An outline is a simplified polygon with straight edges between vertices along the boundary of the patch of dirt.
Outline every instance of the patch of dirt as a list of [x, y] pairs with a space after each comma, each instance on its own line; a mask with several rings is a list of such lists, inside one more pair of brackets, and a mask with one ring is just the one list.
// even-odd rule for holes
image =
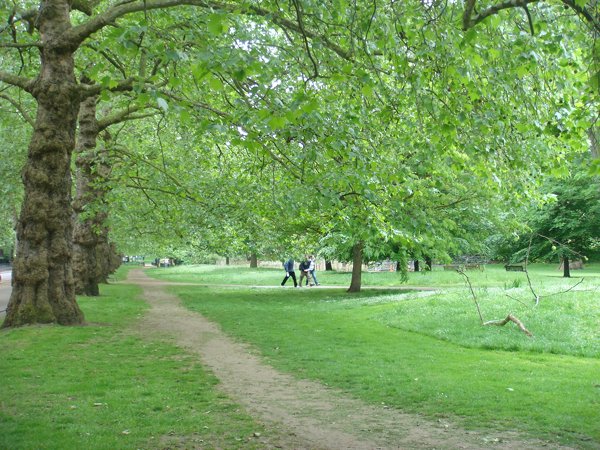
[[567, 448], [537, 440], [527, 440], [514, 433], [492, 431], [488, 433], [464, 430], [448, 421], [434, 421], [412, 414], [406, 414], [391, 408], [368, 405], [357, 399], [349, 398], [336, 390], [315, 382], [301, 380], [277, 371], [262, 361], [248, 346], [235, 342], [221, 331], [218, 326], [197, 313], [184, 309], [177, 297], [166, 292], [164, 287], [170, 283], [156, 283], [140, 269], [130, 271], [127, 282], [142, 285], [144, 298], [152, 307], [140, 324], [146, 332], [159, 333], [172, 337], [178, 345], [197, 355], [201, 361], [220, 381], [219, 388], [273, 432], [273, 440], [263, 436], [265, 448], [306, 449], [471, 449], [491, 448], [516, 449]]

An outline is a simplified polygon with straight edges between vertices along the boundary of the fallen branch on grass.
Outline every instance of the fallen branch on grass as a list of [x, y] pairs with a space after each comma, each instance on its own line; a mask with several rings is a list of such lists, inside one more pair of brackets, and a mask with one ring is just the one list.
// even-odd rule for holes
[[528, 336], [531, 337], [533, 336], [531, 332], [527, 330], [523, 323], [519, 319], [515, 317], [510, 313], [505, 319], [501, 320], [497, 320], [489, 321], [482, 324], [485, 326], [490, 325], [503, 326], [509, 322], [514, 322], [519, 328], [522, 331]]

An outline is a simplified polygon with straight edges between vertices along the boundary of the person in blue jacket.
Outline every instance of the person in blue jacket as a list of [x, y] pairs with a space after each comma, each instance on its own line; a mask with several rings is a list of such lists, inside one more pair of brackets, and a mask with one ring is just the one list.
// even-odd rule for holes
[[283, 263], [284, 271], [285, 269], [286, 274], [282, 282], [281, 281], [281, 286], [284, 286], [289, 278], [291, 277], [292, 278], [294, 283], [294, 287], [297, 287], [298, 285], [294, 269], [294, 261], [291, 257], [288, 260]]

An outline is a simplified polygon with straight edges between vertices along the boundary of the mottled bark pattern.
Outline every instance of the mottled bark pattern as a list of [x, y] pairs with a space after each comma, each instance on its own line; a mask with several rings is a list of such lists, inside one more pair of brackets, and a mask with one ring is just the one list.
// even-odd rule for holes
[[69, 17], [69, 3], [65, 0], [47, 0], [41, 2], [38, 24], [43, 46], [41, 50], [42, 68], [32, 92], [38, 103], [35, 127], [28, 151], [28, 159], [22, 175], [25, 193], [17, 231], [18, 246], [13, 268], [13, 288], [3, 327], [8, 327], [36, 323], [78, 324], [83, 322], [83, 315], [75, 300], [72, 271], [71, 179], [70, 163], [79, 104], [77, 85], [74, 75], [73, 49], [61, 43], [61, 37], [70, 26]]
[[107, 209], [104, 201], [106, 192], [104, 187], [109, 168], [105, 161], [106, 155], [102, 149], [96, 150], [99, 130], [96, 114], [97, 97], [90, 97], [81, 103], [79, 115], [79, 131], [76, 149], [76, 194], [73, 206], [75, 215], [73, 241], [74, 250], [73, 259], [73, 270], [76, 293], [91, 296], [99, 296], [98, 284], [107, 277], [103, 275], [102, 266], [102, 261], [109, 248], [102, 248], [104, 243], [108, 246], [108, 230], [105, 224], [107, 216]]
[[363, 255], [363, 243], [359, 242], [354, 245], [352, 250], [353, 260], [353, 264], [351, 284], [347, 292], [360, 292], [361, 288], [362, 269]]

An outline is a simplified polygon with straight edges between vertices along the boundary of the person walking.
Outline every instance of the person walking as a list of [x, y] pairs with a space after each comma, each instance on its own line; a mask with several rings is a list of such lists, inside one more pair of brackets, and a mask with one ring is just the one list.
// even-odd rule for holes
[[316, 286], [319, 286], [316, 275], [316, 260], [314, 256], [315, 255], [310, 255], [309, 259], [309, 263], [308, 272], [310, 276], [312, 276], [313, 281]]
[[291, 277], [292, 278], [294, 283], [294, 287], [297, 287], [298, 285], [294, 269], [294, 261], [291, 257], [288, 260], [283, 263], [284, 269], [286, 273], [286, 274], [282, 282], [281, 281], [281, 286], [284, 286], [289, 278]]
[[301, 262], [299, 266], [300, 274], [299, 286], [302, 287], [304, 278], [306, 278], [305, 286], [306, 285], [308, 285], [309, 279], [309, 275], [308, 271], [309, 263], [306, 258]]

